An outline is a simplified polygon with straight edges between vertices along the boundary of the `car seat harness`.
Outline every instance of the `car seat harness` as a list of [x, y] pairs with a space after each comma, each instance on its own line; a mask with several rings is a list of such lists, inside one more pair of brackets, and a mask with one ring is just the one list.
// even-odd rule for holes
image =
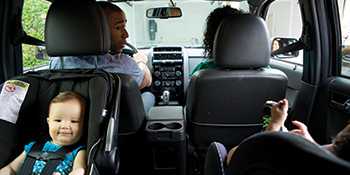
[[35, 163], [37, 160], [41, 160], [46, 162], [46, 164], [40, 175], [52, 175], [58, 165], [65, 159], [65, 155], [69, 152], [71, 146], [65, 147], [63, 146], [60, 148], [55, 152], [50, 152], [42, 151], [43, 146], [44, 148], [45, 142], [35, 142], [31, 150], [27, 155], [25, 160], [19, 173], [19, 175], [34, 175], [34, 173], [32, 173], [33, 167]]

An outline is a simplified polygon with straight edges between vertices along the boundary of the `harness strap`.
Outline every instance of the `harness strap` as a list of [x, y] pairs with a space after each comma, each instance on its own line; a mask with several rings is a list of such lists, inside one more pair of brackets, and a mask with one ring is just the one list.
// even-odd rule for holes
[[[25, 161], [24, 161], [20, 171], [18, 175], [28, 175], [32, 174], [32, 167], [33, 167], [36, 160], [35, 158], [34, 160], [34, 158], [30, 156], [26, 156]], [[43, 143], [36, 143], [38, 142], [34, 143], [34, 145], [33, 145], [31, 150], [37, 150], [42, 148], [43, 147]]]
[[64, 154], [65, 150], [64, 152], [63, 148], [60, 148], [58, 151], [58, 152], [63, 153], [63, 159], [59, 159], [48, 160], [46, 165], [42, 172], [41, 171], [41, 175], [52, 175], [56, 168], [62, 161], [63, 160], [64, 160]]
[[62, 147], [55, 152], [43, 152], [42, 149], [45, 143], [46, 142], [35, 142], [31, 150], [26, 157], [21, 169], [19, 175], [30, 175], [33, 173], [32, 171], [36, 160], [41, 160], [46, 162], [46, 165], [40, 174], [43, 175], [52, 175], [58, 165], [64, 160], [66, 152], [64, 147]]

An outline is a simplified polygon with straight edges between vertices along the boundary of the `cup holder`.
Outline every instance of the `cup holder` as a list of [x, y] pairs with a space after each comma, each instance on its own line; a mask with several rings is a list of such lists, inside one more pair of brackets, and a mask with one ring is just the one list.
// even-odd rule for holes
[[176, 130], [181, 128], [183, 126], [179, 123], [177, 122], [174, 122], [166, 124], [166, 128]]
[[167, 126], [161, 123], [153, 123], [149, 125], [148, 128], [152, 130], [159, 130]]
[[178, 122], [174, 122], [166, 123], [154, 122], [156, 123], [150, 123], [152, 124], [148, 125], [148, 129], [153, 130], [160, 130], [166, 128], [164, 129], [171, 130], [177, 130], [182, 128], [182, 124]]

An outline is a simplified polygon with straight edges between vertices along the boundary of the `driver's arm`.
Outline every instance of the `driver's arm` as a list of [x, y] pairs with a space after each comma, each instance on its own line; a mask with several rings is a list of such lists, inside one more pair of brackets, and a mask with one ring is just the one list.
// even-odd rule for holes
[[150, 71], [147, 65], [148, 58], [147, 57], [145, 54], [139, 52], [133, 55], [133, 59], [134, 59], [138, 66], [144, 73], [143, 81], [139, 87], [141, 89], [145, 87], [147, 87], [151, 85], [152, 81], [152, 76]]

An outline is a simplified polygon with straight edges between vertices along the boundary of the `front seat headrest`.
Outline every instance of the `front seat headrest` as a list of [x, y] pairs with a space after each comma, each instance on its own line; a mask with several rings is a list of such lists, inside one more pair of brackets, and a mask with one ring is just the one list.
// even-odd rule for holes
[[49, 56], [68, 56], [91, 55], [99, 55], [107, 53], [110, 48], [110, 34], [107, 20], [102, 10], [95, 1], [55, 1], [50, 7], [46, 18], [45, 33], [46, 48]]
[[264, 21], [259, 17], [254, 16], [249, 14], [245, 14], [241, 15], [237, 15], [223, 20], [220, 25], [218, 29], [214, 40], [213, 53], [214, 59], [216, 63], [219, 67], [227, 68], [242, 69], [252, 69], [266, 66], [269, 64], [270, 52], [269, 36], [267, 28]]

